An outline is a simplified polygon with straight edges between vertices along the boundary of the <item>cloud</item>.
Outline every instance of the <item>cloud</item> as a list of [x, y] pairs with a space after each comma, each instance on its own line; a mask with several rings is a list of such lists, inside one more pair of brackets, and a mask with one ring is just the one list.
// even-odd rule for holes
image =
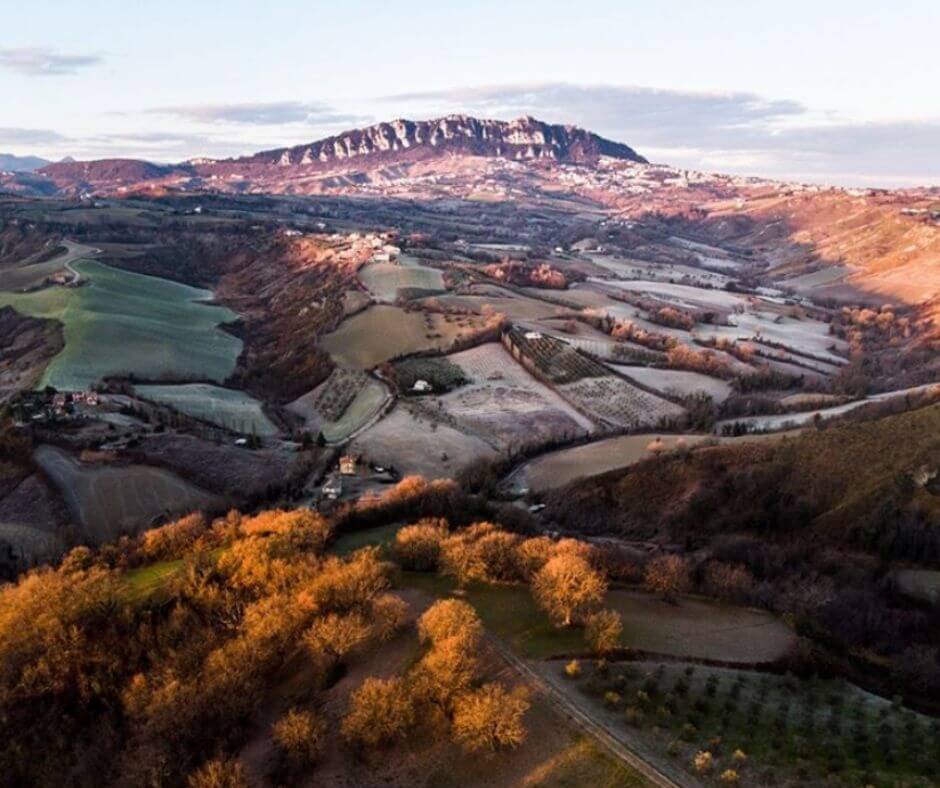
[[148, 111], [156, 114], [171, 115], [202, 123], [257, 125], [275, 125], [295, 123], [320, 124], [358, 123], [364, 119], [360, 116], [335, 112], [332, 108], [324, 104], [293, 101], [195, 105], [155, 108]]
[[445, 91], [410, 93], [384, 97], [382, 101], [434, 113], [458, 111], [505, 118], [531, 114], [550, 122], [575, 124], [628, 144], [655, 160], [691, 168], [851, 184], [940, 182], [940, 157], [935, 146], [940, 137], [940, 120], [869, 123], [842, 120], [817, 113], [797, 101], [770, 99], [748, 92], [713, 93], [655, 89], [646, 87], [552, 83], [526, 85], [487, 86]]
[[52, 130], [11, 127], [0, 127], [0, 143], [25, 146], [55, 145], [66, 141], [67, 137]]
[[98, 54], [64, 54], [45, 48], [0, 48], [0, 68], [4, 68], [30, 76], [55, 76], [76, 74], [81, 69], [99, 64], [104, 59]]

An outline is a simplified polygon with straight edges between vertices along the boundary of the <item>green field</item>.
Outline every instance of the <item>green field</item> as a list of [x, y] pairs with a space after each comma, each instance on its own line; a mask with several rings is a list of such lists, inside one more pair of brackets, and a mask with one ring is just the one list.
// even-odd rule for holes
[[141, 385], [135, 387], [137, 394], [146, 399], [169, 405], [182, 413], [220, 426], [233, 431], [248, 434], [253, 433], [263, 437], [277, 434], [277, 428], [265, 415], [259, 402], [242, 391], [206, 384], [182, 384], [178, 385]]
[[87, 283], [77, 288], [52, 287], [29, 293], [0, 292], [0, 306], [10, 305], [25, 315], [60, 320], [64, 327], [65, 347], [49, 364], [39, 386], [51, 385], [64, 390], [85, 389], [106, 375], [133, 375], [142, 379], [181, 378], [223, 380], [233, 371], [242, 341], [218, 329], [220, 323], [236, 320], [237, 315], [229, 309], [200, 303], [212, 297], [210, 292], [162, 279], [127, 272], [84, 259], [73, 266]]

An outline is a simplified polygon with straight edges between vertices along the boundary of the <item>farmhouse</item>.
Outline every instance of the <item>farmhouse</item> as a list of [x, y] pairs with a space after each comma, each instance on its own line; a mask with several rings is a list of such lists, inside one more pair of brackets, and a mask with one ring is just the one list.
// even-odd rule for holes
[[353, 455], [347, 454], [340, 457], [339, 462], [339, 470], [342, 475], [355, 475], [357, 471], [357, 458]]
[[343, 493], [343, 486], [341, 481], [336, 475], [331, 475], [322, 486], [322, 491], [323, 495], [332, 500], [336, 499]]
[[417, 379], [414, 383], [412, 387], [412, 391], [420, 393], [427, 393], [432, 391], [432, 386], [428, 381], [421, 379]]

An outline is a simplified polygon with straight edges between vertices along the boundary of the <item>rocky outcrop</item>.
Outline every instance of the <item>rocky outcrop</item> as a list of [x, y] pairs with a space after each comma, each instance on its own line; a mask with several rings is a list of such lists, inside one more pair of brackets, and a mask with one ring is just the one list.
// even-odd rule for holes
[[419, 157], [447, 152], [484, 156], [493, 156], [522, 161], [543, 160], [584, 164], [604, 156], [638, 162], [647, 161], [628, 146], [608, 140], [585, 130], [572, 126], [552, 125], [527, 116], [513, 121], [483, 120], [461, 114], [428, 121], [397, 120], [350, 131], [309, 144], [266, 151], [247, 157], [226, 162], [279, 167], [320, 167], [368, 157], [387, 159], [410, 158], [402, 154], [411, 152]]

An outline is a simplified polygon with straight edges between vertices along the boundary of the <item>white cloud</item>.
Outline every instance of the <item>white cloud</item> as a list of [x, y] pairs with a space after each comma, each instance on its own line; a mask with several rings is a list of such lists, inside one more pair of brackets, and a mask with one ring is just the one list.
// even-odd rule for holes
[[0, 53], [0, 67], [29, 76], [55, 76], [76, 74], [81, 69], [99, 64], [103, 59], [99, 54], [65, 54], [44, 48], [1, 48]]

